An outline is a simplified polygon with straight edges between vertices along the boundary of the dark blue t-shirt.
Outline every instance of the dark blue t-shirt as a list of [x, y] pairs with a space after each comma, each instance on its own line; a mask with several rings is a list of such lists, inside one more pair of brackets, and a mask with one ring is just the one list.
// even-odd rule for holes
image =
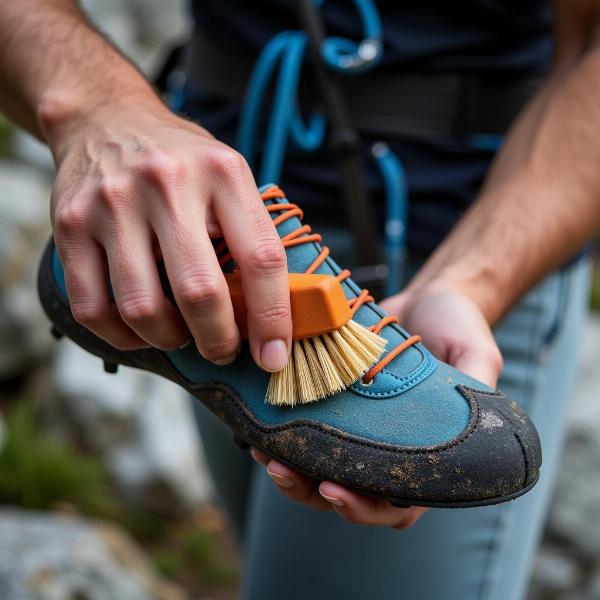
[[[391, 70], [495, 72], [541, 74], [548, 70], [552, 49], [550, 0], [378, 0], [377, 4], [383, 25], [385, 44], [384, 68]], [[470, 147], [462, 140], [443, 140], [427, 142], [401, 139], [386, 139], [402, 161], [407, 174], [410, 194], [410, 212], [408, 228], [408, 244], [415, 251], [429, 252], [441, 241], [475, 197], [493, 157], [492, 151]], [[293, 0], [192, 0], [193, 13], [198, 28], [228, 43], [257, 52], [276, 32], [299, 28]], [[326, 149], [308, 155], [290, 147], [281, 182], [289, 196], [302, 204], [308, 222], [319, 223], [343, 222], [338, 173]], [[210, 95], [199, 89], [188, 89], [183, 110], [228, 144], [234, 144], [239, 103]], [[350, 0], [326, 0], [322, 9], [327, 33], [357, 40], [362, 39], [361, 22]], [[380, 223], [384, 220], [382, 184], [375, 169], [369, 166], [366, 175]]]

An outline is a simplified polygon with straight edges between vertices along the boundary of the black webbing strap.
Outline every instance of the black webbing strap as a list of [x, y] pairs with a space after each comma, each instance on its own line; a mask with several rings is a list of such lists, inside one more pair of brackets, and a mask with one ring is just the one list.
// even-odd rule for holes
[[320, 12], [313, 0], [299, 0], [299, 16], [303, 27], [308, 34], [312, 58], [311, 65], [318, 93], [323, 102], [329, 123], [329, 144], [340, 171], [342, 189], [347, 219], [353, 233], [357, 264], [367, 266], [377, 266], [380, 260], [380, 254], [373, 216], [366, 186], [362, 161], [362, 146], [359, 134], [352, 125], [339, 75], [327, 69], [320, 58], [320, 49], [326, 34], [320, 16]]
[[[503, 135], [524, 105], [539, 87], [542, 78], [538, 76], [512, 76], [495, 73], [489, 76], [447, 72], [431, 74], [393, 71], [378, 69], [367, 74], [337, 79], [346, 102], [351, 123], [361, 133], [376, 136], [434, 139], [482, 134]], [[241, 99], [256, 59], [256, 55], [214, 40], [198, 32], [193, 36], [186, 53], [186, 71], [190, 82], [203, 89], [225, 97]], [[322, 104], [314, 76], [307, 70], [300, 87], [300, 104], [307, 109]]]

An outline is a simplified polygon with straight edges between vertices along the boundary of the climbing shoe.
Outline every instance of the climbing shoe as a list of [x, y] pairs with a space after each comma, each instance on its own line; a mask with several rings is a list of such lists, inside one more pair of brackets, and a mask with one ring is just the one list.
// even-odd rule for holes
[[[291, 402], [279, 405], [266, 401], [270, 375], [254, 365], [246, 342], [234, 363], [222, 368], [202, 358], [192, 344], [169, 353], [155, 348], [120, 352], [74, 321], [69, 306], [62, 267], [52, 239], [48, 245], [40, 266], [38, 282], [40, 298], [57, 337], [64, 335], [103, 360], [106, 370], [115, 372], [119, 364], [151, 371], [178, 383], [210, 409], [232, 429], [234, 441], [243, 447], [252, 446], [315, 480], [331, 480], [363, 494], [388, 500], [397, 506], [468, 507], [499, 503], [521, 496], [536, 484], [542, 459], [538, 433], [526, 414], [502, 393], [475, 380], [433, 357], [417, 336], [411, 336], [377, 306], [365, 290], [361, 290], [331, 258], [319, 235], [301, 223], [302, 210], [289, 202], [277, 186], [266, 186], [260, 190], [286, 249], [289, 273], [313, 273], [333, 276], [340, 283], [351, 310], [353, 321], [383, 338], [386, 350], [354, 383], [347, 381], [338, 392], [312, 402]], [[215, 249], [225, 270], [235, 268], [223, 241]]]

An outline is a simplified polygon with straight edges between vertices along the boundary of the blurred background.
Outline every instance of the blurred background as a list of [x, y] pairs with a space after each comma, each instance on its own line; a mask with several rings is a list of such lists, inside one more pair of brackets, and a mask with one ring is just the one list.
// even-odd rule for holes
[[[0, 118], [0, 599], [52, 598], [179, 599], [235, 599], [241, 565], [239, 553], [216, 504], [186, 395], [173, 384], [148, 374], [122, 368], [116, 378], [103, 372], [100, 362], [64, 340], [57, 344], [49, 334], [49, 325], [38, 303], [35, 284], [37, 263], [50, 232], [48, 212], [54, 168], [47, 149]], [[545, 535], [533, 571], [529, 600], [600, 600], [600, 350], [600, 258], [596, 252], [594, 284], [585, 334], [581, 347], [581, 375], [571, 409], [570, 431]], [[170, 48], [186, 37], [189, 26], [185, 0], [88, 0], [81, 3], [101, 29], [151, 77], [157, 72]]]

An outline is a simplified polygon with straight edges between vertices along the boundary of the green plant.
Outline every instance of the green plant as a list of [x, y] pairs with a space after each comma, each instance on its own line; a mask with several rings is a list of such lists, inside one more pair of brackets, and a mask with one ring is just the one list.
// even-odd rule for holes
[[592, 278], [590, 294], [590, 308], [596, 311], [600, 311], [600, 264], [597, 263], [592, 273]]
[[0, 501], [38, 509], [49, 509], [61, 502], [71, 504], [83, 512], [94, 515], [110, 515], [115, 513], [116, 508], [110, 496], [104, 471], [100, 463], [93, 459], [79, 455], [75, 451], [42, 433], [37, 426], [33, 406], [28, 401], [19, 401], [7, 415], [6, 438], [0, 453]]
[[223, 560], [218, 551], [218, 545], [212, 533], [207, 531], [196, 531], [191, 533], [183, 539], [183, 549], [189, 565], [197, 570], [199, 576], [204, 583], [212, 585], [221, 585], [234, 583], [237, 578], [237, 574], [230, 564]]
[[5, 119], [0, 115], [0, 157], [7, 156], [10, 152], [13, 130], [14, 132], [13, 126]]

